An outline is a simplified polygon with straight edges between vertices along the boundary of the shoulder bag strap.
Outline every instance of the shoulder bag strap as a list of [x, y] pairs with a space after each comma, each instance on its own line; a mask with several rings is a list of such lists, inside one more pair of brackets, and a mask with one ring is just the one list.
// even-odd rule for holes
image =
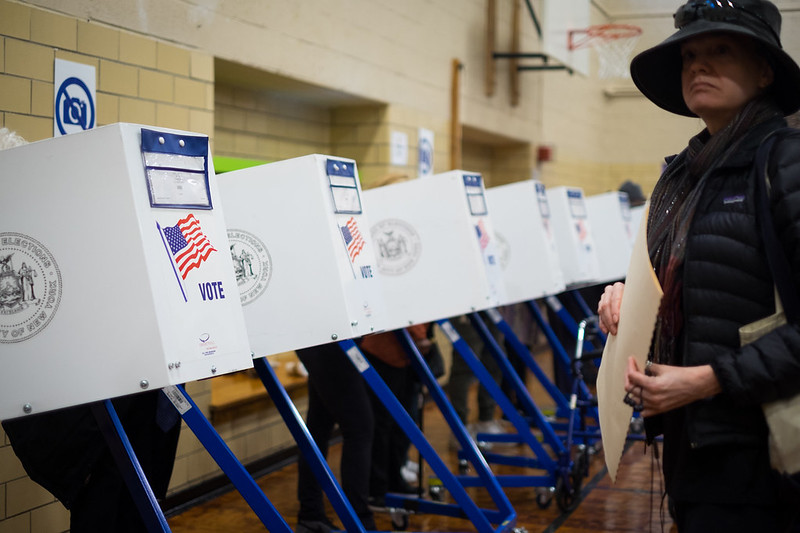
[[769, 205], [768, 177], [768, 165], [772, 148], [780, 133], [796, 130], [786, 129], [778, 130], [764, 140], [756, 153], [755, 164], [757, 176], [756, 185], [756, 202], [757, 218], [767, 254], [767, 260], [788, 321], [797, 323], [800, 314], [800, 303], [795, 286], [790, 265], [785, 253], [780, 244], [774, 225]]

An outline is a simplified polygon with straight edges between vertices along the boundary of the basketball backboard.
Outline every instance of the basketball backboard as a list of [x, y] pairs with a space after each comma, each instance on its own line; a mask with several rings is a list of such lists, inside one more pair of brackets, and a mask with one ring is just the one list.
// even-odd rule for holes
[[570, 30], [584, 29], [590, 26], [590, 0], [543, 0], [542, 33], [543, 52], [562, 63], [570, 69], [585, 76], [589, 75], [590, 64], [588, 47], [570, 51], [568, 46]]

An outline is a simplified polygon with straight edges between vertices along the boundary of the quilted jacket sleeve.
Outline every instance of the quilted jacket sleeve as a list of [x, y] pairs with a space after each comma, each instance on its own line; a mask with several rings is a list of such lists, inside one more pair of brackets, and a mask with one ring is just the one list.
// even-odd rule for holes
[[[712, 365], [724, 391], [742, 403], [763, 403], [800, 394], [800, 324], [790, 323], [776, 329], [736, 352], [722, 355], [714, 361]], [[795, 280], [796, 287], [800, 287], [800, 130], [795, 134], [784, 136], [775, 144], [769, 166], [769, 174], [772, 187], [770, 197], [774, 226], [789, 261]]]

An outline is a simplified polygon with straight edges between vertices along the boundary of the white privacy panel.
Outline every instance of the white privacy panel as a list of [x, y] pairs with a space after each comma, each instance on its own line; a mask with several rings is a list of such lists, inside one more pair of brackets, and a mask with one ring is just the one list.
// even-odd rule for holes
[[377, 248], [377, 260], [386, 299], [388, 329], [450, 317], [499, 305], [505, 298], [505, 290], [496, 250], [482, 178], [479, 174], [457, 170], [421, 179], [399, 183], [365, 191], [364, 196], [371, 223], [370, 234]]
[[565, 289], [564, 279], [551, 226], [549, 205], [544, 185], [533, 179], [486, 189], [492, 211], [491, 216], [497, 243], [499, 262], [504, 276], [507, 298], [504, 305], [538, 298], [559, 293]]
[[0, 151], [3, 192], [0, 199], [0, 354], [4, 369], [0, 374], [0, 420], [201, 379], [253, 366], [234, 278], [228, 255], [228, 242], [206, 135], [127, 124], [116, 124]]
[[314, 154], [222, 174], [219, 178], [222, 200], [228, 215], [228, 234], [231, 242], [230, 257], [237, 276], [250, 342], [257, 357], [360, 336], [383, 329], [383, 298], [376, 271], [374, 249], [370, 236], [356, 164], [353, 160]]

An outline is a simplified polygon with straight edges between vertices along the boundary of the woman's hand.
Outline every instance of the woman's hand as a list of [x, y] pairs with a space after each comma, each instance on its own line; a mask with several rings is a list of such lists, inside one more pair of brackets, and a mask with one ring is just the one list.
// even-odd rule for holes
[[609, 334], [616, 335], [619, 319], [621, 303], [625, 285], [621, 281], [614, 284], [606, 286], [598, 304], [598, 315], [600, 322], [601, 331], [605, 334]]
[[645, 372], [640, 371], [634, 357], [629, 357], [625, 379], [625, 388], [634, 402], [642, 407], [642, 415], [646, 417], [666, 412], [704, 398], [710, 397], [721, 392], [721, 387], [710, 365], [687, 367], [682, 367], [649, 363]]

